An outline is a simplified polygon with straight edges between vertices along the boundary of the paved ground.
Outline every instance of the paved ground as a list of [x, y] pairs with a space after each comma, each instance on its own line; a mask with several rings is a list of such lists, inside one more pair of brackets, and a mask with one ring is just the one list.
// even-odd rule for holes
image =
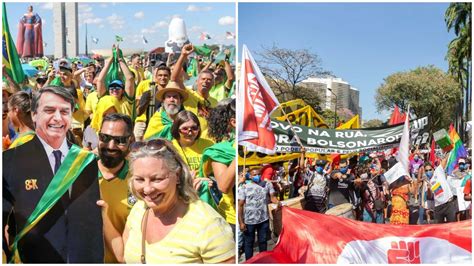
[[[267, 241], [267, 249], [268, 251], [273, 250], [273, 249], [277, 242], [278, 241], [278, 237], [275, 237], [272, 233], [271, 238], [271, 239]], [[238, 263], [244, 263], [245, 261], [245, 255], [243, 254], [240, 255], [238, 259]], [[254, 244], [254, 255], [258, 254], [258, 244], [256, 241]], [[256, 237], [255, 237], [256, 239], [258, 238]]]

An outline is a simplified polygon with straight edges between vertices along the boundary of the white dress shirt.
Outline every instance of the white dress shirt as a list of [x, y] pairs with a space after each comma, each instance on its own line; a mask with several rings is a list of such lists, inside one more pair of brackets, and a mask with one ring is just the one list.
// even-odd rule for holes
[[[53, 151], [57, 149], [54, 149], [42, 139], [39, 135], [37, 135], [43, 146], [45, 150], [48, 157], [49, 162], [53, 173], [54, 173], [55, 165], [55, 158], [53, 152]], [[61, 157], [61, 163], [63, 162], [69, 150], [69, 148], [67, 144], [66, 138], [64, 138], [63, 142], [58, 150], [60, 150], [62, 154]]]

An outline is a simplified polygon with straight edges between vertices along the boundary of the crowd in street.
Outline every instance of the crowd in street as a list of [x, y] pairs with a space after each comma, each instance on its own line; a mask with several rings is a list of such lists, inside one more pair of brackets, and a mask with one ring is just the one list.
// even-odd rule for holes
[[[245, 252], [245, 260], [251, 259], [254, 251], [255, 233], [257, 231], [259, 252], [267, 250], [267, 241], [270, 234], [270, 218], [268, 205], [274, 203], [284, 205], [290, 199], [301, 198], [303, 210], [328, 214], [371, 223], [378, 223], [416, 225], [452, 222], [471, 219], [471, 174], [471, 157], [457, 159], [457, 168], [449, 174], [445, 173], [447, 156], [440, 155], [430, 159], [429, 150], [422, 150], [412, 146], [409, 157], [409, 174], [392, 183], [388, 183], [384, 175], [389, 169], [397, 163], [396, 151], [361, 153], [353, 155], [328, 156], [329, 160], [316, 159], [308, 157], [303, 148], [300, 158], [287, 162], [280, 162], [249, 166], [241, 170], [239, 177], [239, 222], [241, 231], [239, 241], [239, 255]], [[439, 193], [438, 182], [442, 187], [445, 193]]]

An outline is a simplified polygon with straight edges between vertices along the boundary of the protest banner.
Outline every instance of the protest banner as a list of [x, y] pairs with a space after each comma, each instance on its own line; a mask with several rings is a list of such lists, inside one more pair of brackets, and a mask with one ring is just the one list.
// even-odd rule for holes
[[[362, 129], [340, 130], [307, 127], [298, 125], [293, 125], [295, 131], [300, 138], [307, 153], [317, 153], [326, 154], [333, 153], [346, 154], [354, 152], [362, 152], [388, 149], [399, 145], [401, 137], [403, 133], [403, 124], [401, 125], [384, 127], [373, 129]], [[271, 123], [277, 143], [276, 152], [288, 153], [295, 152], [300, 152], [300, 148], [288, 123], [272, 119]], [[428, 117], [424, 117], [410, 121], [411, 141], [412, 145], [418, 143], [423, 144], [428, 142], [428, 136], [420, 138], [420, 133], [424, 134], [428, 127], [429, 122]]]
[[327, 124], [325, 123], [323, 118], [317, 114], [311, 106], [307, 105], [299, 109], [281, 116], [275, 118], [276, 120], [283, 121], [287, 119], [294, 125], [301, 125], [309, 127], [328, 128]]
[[430, 225], [394, 225], [369, 223], [313, 212], [305, 211], [287, 207], [283, 207], [282, 212], [283, 229], [278, 242], [272, 251], [267, 251], [258, 254], [245, 262], [261, 264], [267, 263], [328, 264], [416, 264], [425, 263], [429, 264], [472, 263], [472, 232], [470, 220], [453, 223]]

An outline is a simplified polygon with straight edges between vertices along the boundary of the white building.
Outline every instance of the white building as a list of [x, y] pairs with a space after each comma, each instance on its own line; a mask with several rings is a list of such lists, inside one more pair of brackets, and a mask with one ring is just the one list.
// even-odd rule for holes
[[334, 110], [334, 106], [336, 103], [336, 98], [334, 94], [337, 96], [337, 109], [346, 108], [350, 110], [355, 114], [359, 114], [360, 120], [362, 117], [362, 109], [359, 105], [359, 91], [357, 88], [353, 87], [346, 81], [341, 78], [333, 77], [328, 77], [324, 78], [309, 78], [301, 82], [303, 86], [313, 89], [324, 101], [319, 105], [323, 109], [327, 109]]

